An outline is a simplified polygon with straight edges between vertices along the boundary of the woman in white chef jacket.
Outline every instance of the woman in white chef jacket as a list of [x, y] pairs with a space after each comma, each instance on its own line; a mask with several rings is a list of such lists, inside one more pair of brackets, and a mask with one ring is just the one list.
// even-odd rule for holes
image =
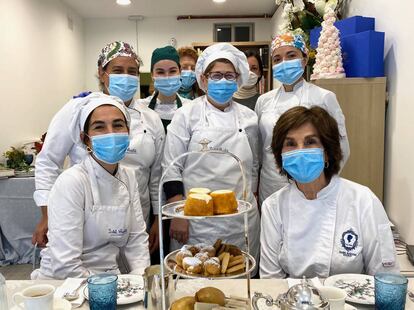
[[[130, 144], [122, 164], [133, 168], [136, 172], [144, 218], [150, 234], [150, 249], [152, 253], [158, 246], [158, 223], [157, 219], [150, 226], [149, 217], [151, 206], [154, 214], [158, 214], [158, 186], [161, 173], [161, 160], [163, 145], [165, 137], [161, 121], [158, 114], [132, 99], [139, 87], [139, 68], [140, 62], [138, 56], [129, 44], [121, 41], [115, 41], [105, 46], [100, 53], [98, 60], [98, 72], [100, 87], [104, 93], [119, 97], [123, 101], [131, 116], [130, 139]], [[37, 157], [35, 165], [36, 172], [35, 176], [36, 188], [34, 198], [37, 205], [42, 208], [43, 216], [34, 233], [32, 242], [44, 246], [47, 241], [47, 202], [50, 191], [63, 166], [65, 158], [69, 156], [71, 165], [78, 163], [87, 155], [85, 149], [76, 145], [71, 137], [71, 132], [67, 129], [72, 116], [84, 103], [82, 98], [73, 98], [54, 116], [49, 126], [45, 142], [41, 151]]]
[[[198, 59], [196, 66], [196, 76], [200, 87], [207, 94], [193, 100], [191, 104], [184, 106], [176, 112], [168, 129], [164, 152], [163, 167], [163, 172], [174, 159], [182, 153], [201, 149], [200, 141], [206, 139], [212, 141], [207, 145], [210, 148], [227, 150], [240, 158], [244, 166], [247, 180], [247, 199], [253, 206], [249, 214], [250, 251], [257, 259], [259, 252], [259, 218], [256, 200], [254, 194], [257, 185], [258, 165], [258, 134], [257, 117], [252, 110], [233, 101], [232, 97], [237, 88], [245, 83], [249, 76], [249, 68], [246, 57], [243, 53], [230, 44], [226, 43], [218, 43], [205, 49]], [[208, 154], [201, 156], [190, 156], [170, 169], [165, 180], [164, 191], [169, 202], [180, 200], [192, 187], [207, 187], [212, 190], [225, 189], [233, 189], [240, 200], [242, 192], [242, 176], [236, 161], [229, 156]], [[213, 243], [218, 238], [244, 248], [243, 227], [243, 216], [224, 219], [218, 219], [198, 221], [172, 220], [170, 231], [171, 237], [180, 244], [185, 243], [194, 244], [202, 242], [208, 242]], [[179, 246], [175, 241], [175, 249]]]
[[99, 94], [93, 94], [84, 99], [88, 101], [74, 116], [70, 128], [73, 136], [78, 138], [77, 145], [89, 153], [84, 160], [63, 172], [56, 181], [50, 193], [48, 202], [49, 226], [47, 247], [41, 253], [41, 266], [31, 274], [32, 279], [65, 279], [69, 277], [88, 277], [89, 275], [106, 272], [120, 274], [116, 260], [122, 251], [129, 269], [133, 274], [141, 274], [149, 264], [148, 236], [141, 208], [137, 182], [134, 170], [118, 164], [125, 156], [129, 143], [129, 115], [122, 101], [116, 97]]
[[272, 49], [273, 77], [283, 84], [281, 86], [263, 95], [258, 98], [255, 110], [259, 119], [259, 125], [261, 145], [261, 165], [259, 191], [259, 200], [261, 204], [267, 197], [287, 184], [287, 178], [278, 174], [271, 148], [272, 132], [275, 125], [281, 114], [295, 106], [304, 106], [309, 107], [315, 105], [322, 107], [328, 111], [330, 115], [334, 117], [338, 124], [341, 137], [341, 145], [343, 156], [341, 167], [346, 163], [350, 153], [348, 140], [345, 125], [345, 119], [334, 93], [307, 82], [303, 78], [304, 69], [308, 59], [306, 45], [301, 35], [282, 34], [276, 37], [272, 42], [271, 51]]
[[171, 46], [167, 46], [155, 49], [152, 54], [151, 61], [151, 74], [154, 84], [155, 91], [154, 94], [144, 99], [140, 99], [139, 102], [147, 106], [151, 109], [158, 113], [162, 121], [165, 131], [170, 123], [176, 110], [188, 103], [192, 101], [183, 97], [182, 97], [177, 93], [182, 85], [181, 78], [180, 58], [176, 49]]
[[273, 130], [272, 150], [280, 173], [287, 176], [291, 180], [290, 184], [268, 197], [262, 205], [260, 278], [309, 277], [327, 277], [331, 275], [345, 273], [364, 273], [372, 275], [378, 272], [399, 272], [393, 237], [388, 218], [380, 201], [369, 188], [339, 177], [340, 163], [342, 156], [340, 141], [340, 132], [336, 121], [327, 111], [319, 107], [315, 106], [310, 108], [302, 107], [295, 107], [282, 114]]

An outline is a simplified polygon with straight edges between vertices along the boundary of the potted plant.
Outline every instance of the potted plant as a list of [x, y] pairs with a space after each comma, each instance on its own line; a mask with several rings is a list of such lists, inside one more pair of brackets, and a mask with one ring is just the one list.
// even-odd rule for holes
[[33, 155], [29, 154], [25, 154], [25, 153], [22, 148], [19, 148], [11, 147], [11, 149], [5, 152], [4, 155], [6, 159], [6, 166], [9, 168], [14, 169], [17, 171], [24, 171], [28, 172], [30, 169], [30, 164], [32, 163], [33, 159]]

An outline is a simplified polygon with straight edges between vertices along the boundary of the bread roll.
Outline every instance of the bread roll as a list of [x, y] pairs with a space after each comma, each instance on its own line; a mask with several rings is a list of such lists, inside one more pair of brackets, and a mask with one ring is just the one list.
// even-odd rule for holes
[[195, 298], [191, 296], [187, 296], [179, 299], [173, 302], [171, 306], [171, 310], [194, 310], [195, 300]]
[[195, 299], [197, 302], [212, 303], [217, 304], [221, 306], [225, 306], [225, 297], [224, 293], [220, 290], [216, 288], [212, 287], [206, 287], [204, 288], [199, 290], [195, 295]]

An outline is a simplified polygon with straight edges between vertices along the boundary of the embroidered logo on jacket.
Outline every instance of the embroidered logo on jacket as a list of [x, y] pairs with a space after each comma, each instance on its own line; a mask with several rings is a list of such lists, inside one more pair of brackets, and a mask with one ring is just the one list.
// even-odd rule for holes
[[351, 229], [348, 230], [342, 233], [342, 236], [340, 241], [343, 249], [338, 252], [342, 254], [345, 256], [356, 256], [355, 249], [357, 248], [358, 244], [358, 235]]

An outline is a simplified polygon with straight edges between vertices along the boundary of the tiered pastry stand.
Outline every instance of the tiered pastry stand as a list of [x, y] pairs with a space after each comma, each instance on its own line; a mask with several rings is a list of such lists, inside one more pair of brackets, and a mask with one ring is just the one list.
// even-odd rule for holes
[[[234, 154], [225, 150], [209, 149], [208, 145], [211, 141], [204, 139], [199, 142], [202, 146], [199, 151], [193, 151], [184, 153], [174, 159], [163, 173], [159, 185], [159, 214], [158, 218], [159, 222], [160, 262], [161, 279], [162, 299], [162, 309], [167, 310], [165, 294], [166, 290], [165, 281], [165, 269], [183, 278], [207, 278], [212, 279], [233, 278], [246, 276], [248, 298], [250, 299], [250, 274], [254, 269], [256, 265], [255, 259], [250, 255], [249, 250], [248, 223], [248, 211], [253, 207], [250, 203], [246, 201], [247, 194], [246, 181], [244, 170], [241, 160]], [[165, 257], [164, 252], [163, 228], [162, 221], [167, 219], [180, 218], [190, 220], [197, 220], [211, 218], [218, 218], [240, 216], [244, 215], [244, 229], [245, 251], [242, 251], [245, 259], [245, 271], [232, 275], [210, 276], [201, 276], [187, 274], [176, 271], [167, 264], [168, 260], [174, 257], [177, 251], [171, 253]], [[229, 156], [236, 160], [242, 174], [243, 186], [242, 200], [238, 200], [238, 212], [233, 214], [226, 215], [204, 216], [186, 216], [183, 212], [183, 208], [185, 200], [162, 205], [163, 181], [168, 173], [169, 169], [176, 163], [183, 158], [191, 154], [197, 154], [202, 155], [207, 153], [212, 154], [219, 154]], [[208, 183], [204, 185], [208, 188]]]

